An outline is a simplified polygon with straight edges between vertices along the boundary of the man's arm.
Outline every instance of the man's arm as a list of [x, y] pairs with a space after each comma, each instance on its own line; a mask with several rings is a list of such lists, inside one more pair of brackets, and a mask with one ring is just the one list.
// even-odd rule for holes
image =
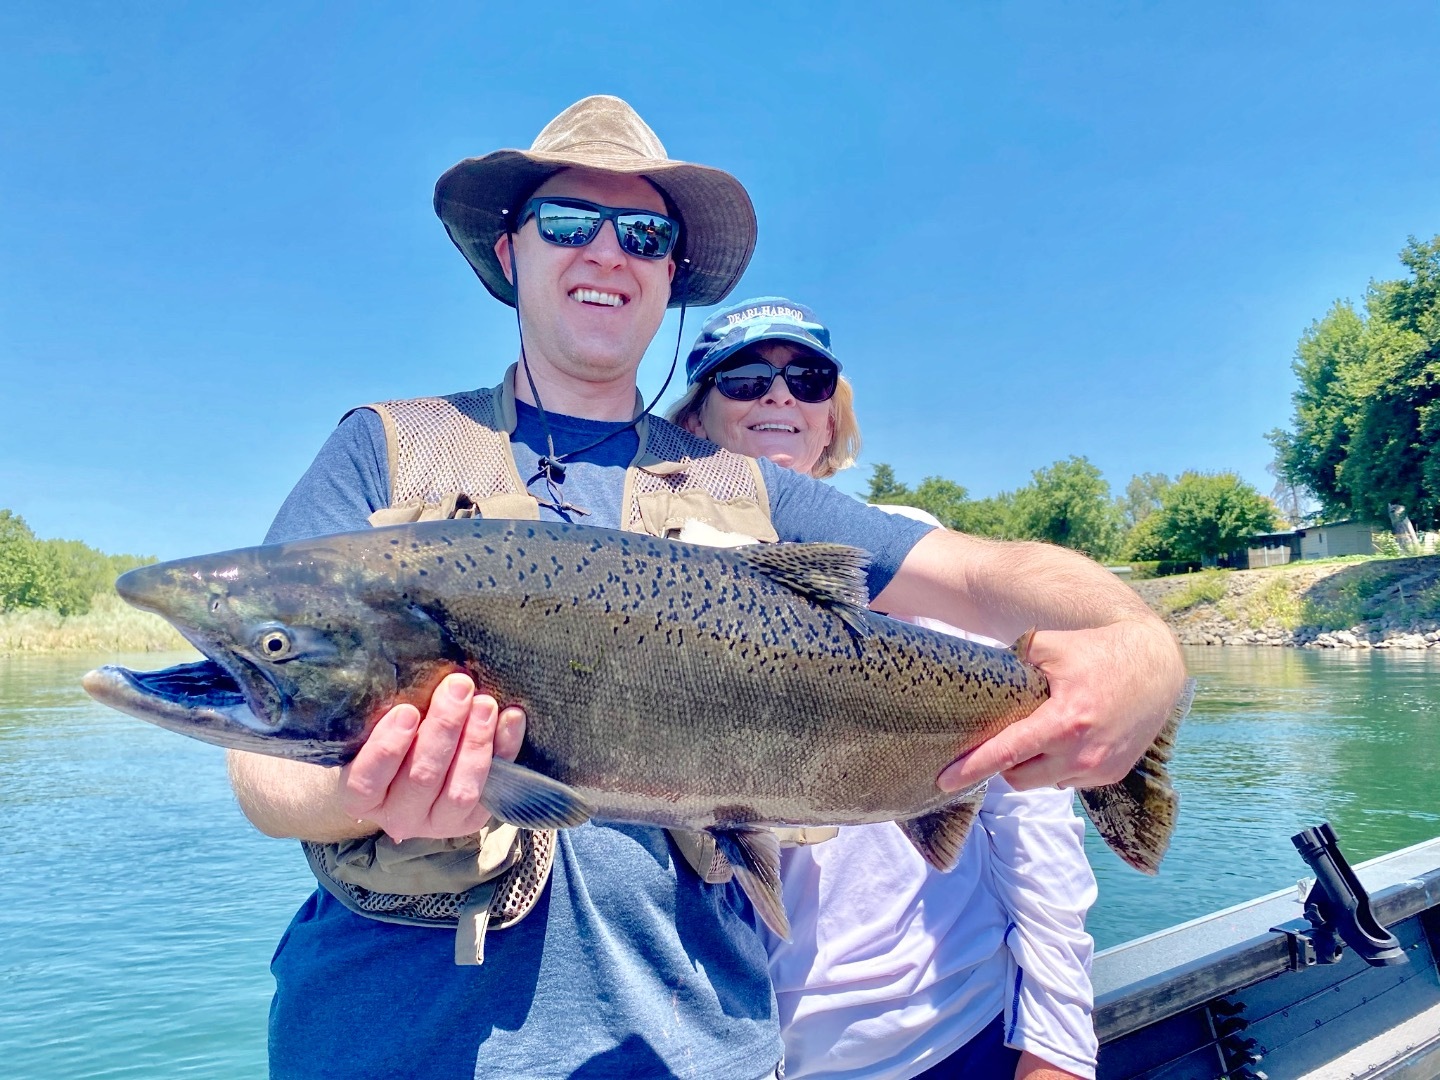
[[1018, 790], [1043, 786], [1092, 787], [1120, 780], [1142, 756], [1174, 708], [1185, 681], [1184, 665], [1174, 635], [1130, 588], [1094, 561], [1065, 549], [1041, 543], [985, 540], [937, 528], [919, 539], [873, 604], [878, 611], [937, 618], [1001, 640], [1014, 641], [1031, 628], [1037, 629], [1026, 657], [1049, 678], [1051, 697], [1036, 712], [985, 743], [940, 774], [940, 787], [956, 791], [1000, 772]]
[[1080, 1076], [1066, 1071], [1050, 1064], [1028, 1051], [1022, 1052], [1015, 1075], [1015, 1080], [1084, 1080]]

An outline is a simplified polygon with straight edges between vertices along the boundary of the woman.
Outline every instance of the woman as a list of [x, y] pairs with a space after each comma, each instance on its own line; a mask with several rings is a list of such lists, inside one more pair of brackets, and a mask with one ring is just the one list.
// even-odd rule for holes
[[[956, 867], [946, 875], [931, 870], [893, 823], [844, 827], [832, 841], [785, 850], [782, 891], [793, 929], [790, 942], [766, 934], [785, 1043], [787, 1080], [809, 1077], [885, 1078], [1008, 1077], [1043, 1080], [1094, 1076], [1095, 1056], [1089, 964], [1093, 947], [1083, 921], [1096, 892], [1069, 790], [1015, 791], [997, 777]], [[761, 297], [727, 308], [707, 321], [687, 360], [688, 391], [670, 411], [670, 420], [725, 447], [822, 479], [853, 464], [861, 444], [851, 388], [830, 348], [829, 332], [807, 308], [781, 297]], [[971, 637], [943, 624], [914, 619], [934, 629]], [[924, 514], [911, 508], [889, 507], [890, 512]]]

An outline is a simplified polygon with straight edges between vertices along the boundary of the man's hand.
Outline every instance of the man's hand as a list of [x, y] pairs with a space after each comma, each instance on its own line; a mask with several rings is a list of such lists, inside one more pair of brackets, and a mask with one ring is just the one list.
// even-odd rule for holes
[[1050, 683], [1050, 698], [1029, 717], [1014, 724], [947, 768], [938, 779], [940, 788], [951, 791], [968, 788], [998, 773], [1019, 791], [1047, 786], [1094, 787], [1120, 780], [1141, 757], [1168, 718], [1181, 693], [1186, 673], [1172, 635], [1159, 619], [1125, 619], [1096, 629], [1036, 632], [1026, 658], [1041, 669]]
[[354, 819], [372, 823], [397, 841], [415, 837], [447, 838], [468, 835], [479, 830], [490, 818], [480, 799], [493, 754], [514, 761], [523, 741], [525, 713], [514, 706], [501, 711], [494, 697], [478, 694], [470, 677], [457, 672], [446, 677], [434, 691], [423, 720], [416, 708], [407, 704], [398, 705], [381, 718], [356, 757], [341, 770], [341, 808]]

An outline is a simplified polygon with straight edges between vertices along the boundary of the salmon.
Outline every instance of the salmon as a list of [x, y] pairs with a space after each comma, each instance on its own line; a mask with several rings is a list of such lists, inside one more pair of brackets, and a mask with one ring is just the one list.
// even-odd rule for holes
[[[1035, 710], [1049, 694], [1044, 675], [1016, 649], [993, 648], [880, 616], [867, 609], [864, 551], [834, 544], [777, 544], [721, 549], [577, 525], [473, 519], [425, 522], [245, 549], [143, 567], [121, 576], [116, 588], [129, 603], [164, 617], [207, 657], [204, 661], [149, 673], [111, 666], [88, 673], [83, 685], [97, 700], [163, 727], [222, 746], [333, 766], [350, 760], [387, 709], [404, 701], [423, 709], [441, 678], [466, 671], [481, 689], [527, 712], [526, 737], [517, 762], [494, 761], [480, 799], [496, 818], [526, 828], [560, 828], [594, 818], [710, 833], [764, 920], [784, 937], [788, 925], [779, 895], [777, 826], [845, 825], [895, 820], [931, 866], [953, 867], [985, 791], [942, 792], [935, 780], [947, 764]], [[1124, 781], [1080, 792], [1082, 805], [1108, 844], [1129, 864], [1155, 873], [1174, 829], [1178, 800], [1166, 768], [1189, 689], [1157, 740]]]

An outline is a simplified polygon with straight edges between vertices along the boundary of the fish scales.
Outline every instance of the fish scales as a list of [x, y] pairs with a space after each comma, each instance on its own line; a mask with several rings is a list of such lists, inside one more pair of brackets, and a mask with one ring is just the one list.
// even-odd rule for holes
[[[614, 533], [609, 542], [576, 535], [562, 526], [534, 525], [518, 531], [502, 565], [480, 588], [452, 589], [433, 545], [453, 549], [463, 538], [412, 544], [399, 569], [413, 572], [412, 591], [445, 610], [445, 624], [484, 687], [527, 711], [527, 738], [520, 761], [577, 789], [600, 815], [695, 828], [725, 824], [883, 821], [936, 809], [954, 799], [936, 788], [932, 780], [953, 758], [1034, 709], [1045, 696], [1043, 679], [1012, 655], [867, 613], [868, 636], [859, 641], [843, 620], [766, 577], [735, 554]], [[525, 541], [557, 545], [542, 569]]]

